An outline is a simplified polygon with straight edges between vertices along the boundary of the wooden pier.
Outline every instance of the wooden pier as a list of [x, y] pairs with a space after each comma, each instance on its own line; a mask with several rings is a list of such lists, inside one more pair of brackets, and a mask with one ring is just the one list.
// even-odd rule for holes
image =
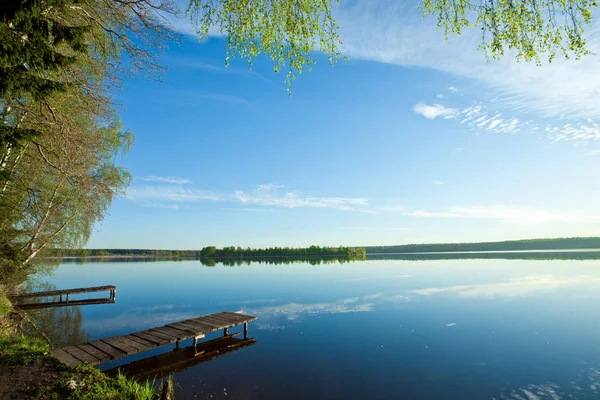
[[243, 338], [248, 340], [248, 323], [257, 319], [257, 317], [231, 312], [222, 312], [191, 319], [185, 320], [123, 336], [117, 336], [96, 340], [77, 345], [54, 349], [50, 352], [64, 363], [71, 366], [82, 364], [96, 365], [111, 360], [117, 359], [168, 344], [175, 343], [178, 349], [180, 341], [193, 338], [193, 347], [196, 348], [197, 340], [212, 332], [223, 330], [225, 337], [235, 336], [240, 333], [230, 335], [228, 329], [243, 324]]
[[[29, 293], [13, 296], [10, 298], [14, 301], [15, 307], [21, 309], [32, 309], [56, 307], [74, 306], [96, 304], [107, 304], [114, 303], [116, 298], [116, 286], [110, 285], [103, 286], [69, 289], [45, 291]], [[104, 292], [109, 291], [109, 297], [105, 298], [80, 299], [76, 300], [70, 300], [68, 295], [97, 292]], [[32, 299], [44, 298], [45, 297], [59, 297], [58, 301], [48, 301], [44, 302], [28, 303], [27, 300]]]

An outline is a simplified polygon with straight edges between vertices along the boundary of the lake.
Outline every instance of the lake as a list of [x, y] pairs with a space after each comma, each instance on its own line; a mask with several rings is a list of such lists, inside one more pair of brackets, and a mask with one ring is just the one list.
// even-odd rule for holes
[[[218, 263], [212, 268], [197, 260], [181, 261], [64, 263], [51, 275], [36, 278], [60, 289], [104, 285], [117, 285], [116, 303], [80, 307], [82, 318], [76, 322], [91, 339], [129, 333], [214, 312], [239, 311], [259, 317], [249, 325], [249, 334], [258, 343], [175, 374], [176, 399], [415, 399], [597, 399], [600, 395], [600, 272], [598, 260], [447, 259], [443, 260], [385, 260], [378, 259], [339, 264], [312, 265], [306, 262], [276, 266], [255, 262], [233, 267]], [[116, 360], [102, 368], [115, 367]]]

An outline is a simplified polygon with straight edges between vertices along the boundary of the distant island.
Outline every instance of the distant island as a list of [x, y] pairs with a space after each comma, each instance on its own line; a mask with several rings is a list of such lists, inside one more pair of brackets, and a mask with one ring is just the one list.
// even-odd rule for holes
[[51, 255], [57, 257], [184, 257], [222, 259], [260, 258], [271, 257], [327, 257], [331, 256], [364, 259], [366, 256], [366, 250], [362, 247], [323, 247], [314, 245], [306, 248], [276, 247], [260, 249], [244, 248], [231, 246], [220, 248], [213, 246], [209, 246], [205, 247], [200, 250], [167, 250], [145, 249], [63, 249], [57, 250]]
[[547, 250], [566, 250], [589, 249], [600, 249], [600, 237], [575, 237], [571, 238], [559, 238], [537, 239], [515, 240], [492, 242], [458, 243], [411, 244], [405, 245], [381, 246], [365, 246], [367, 254], [413, 253], [455, 252], [519, 251], [536, 250], [534, 251]]

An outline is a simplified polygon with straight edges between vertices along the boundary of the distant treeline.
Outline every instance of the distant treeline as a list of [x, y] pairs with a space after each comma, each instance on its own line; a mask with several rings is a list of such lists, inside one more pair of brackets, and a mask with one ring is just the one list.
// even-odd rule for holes
[[205, 257], [218, 259], [225, 258], [235, 258], [286, 257], [301, 258], [315, 256], [333, 256], [365, 259], [366, 253], [365, 248], [343, 247], [329, 247], [311, 246], [307, 248], [300, 248], [278, 247], [259, 249], [244, 248], [231, 246], [218, 249], [214, 246], [207, 246], [200, 250], [163, 250], [141, 249], [64, 249], [56, 250], [52, 255], [58, 257], [105, 257], [109, 256], [124, 257], [188, 257], [192, 258]]
[[600, 249], [600, 237], [576, 237], [574, 238], [538, 239], [504, 241], [496, 242], [460, 243], [415, 244], [388, 246], [367, 246], [366, 250], [368, 254], [391, 253], [443, 252], [489, 251], [508, 251], [531, 250], [559, 250], [582, 249]]
[[322, 247], [313, 245], [307, 248], [300, 248], [278, 247], [259, 249], [244, 248], [231, 246], [219, 249], [213, 246], [204, 247], [200, 252], [202, 257], [223, 258], [265, 257], [295, 257], [318, 256], [335, 256], [358, 257], [366, 257], [366, 248], [345, 247], [341, 246], [337, 247]]
[[482, 252], [466, 253], [449, 253], [445, 254], [433, 253], [379, 254], [375, 254], [369, 255], [368, 260], [372, 261], [377, 260], [393, 260], [416, 261], [449, 260], [479, 260], [486, 259], [509, 260], [535, 260], [539, 261], [562, 260], [600, 260], [600, 248], [599, 250], [580, 252], [571, 251], [559, 252], [510, 252], [486, 253]]

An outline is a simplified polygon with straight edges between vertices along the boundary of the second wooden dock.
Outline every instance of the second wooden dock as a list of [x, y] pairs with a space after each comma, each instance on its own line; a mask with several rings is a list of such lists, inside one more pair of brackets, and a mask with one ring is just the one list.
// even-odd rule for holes
[[181, 321], [122, 336], [116, 336], [51, 350], [52, 354], [66, 364], [72, 366], [80, 364], [96, 365], [111, 360], [117, 359], [171, 343], [176, 343], [178, 348], [180, 341], [193, 338], [193, 345], [196, 346], [197, 340], [212, 332], [223, 330], [225, 336], [229, 336], [228, 328], [244, 324], [243, 331], [244, 339], [248, 339], [248, 323], [257, 319], [257, 317], [231, 312], [221, 312], [200, 317]]

